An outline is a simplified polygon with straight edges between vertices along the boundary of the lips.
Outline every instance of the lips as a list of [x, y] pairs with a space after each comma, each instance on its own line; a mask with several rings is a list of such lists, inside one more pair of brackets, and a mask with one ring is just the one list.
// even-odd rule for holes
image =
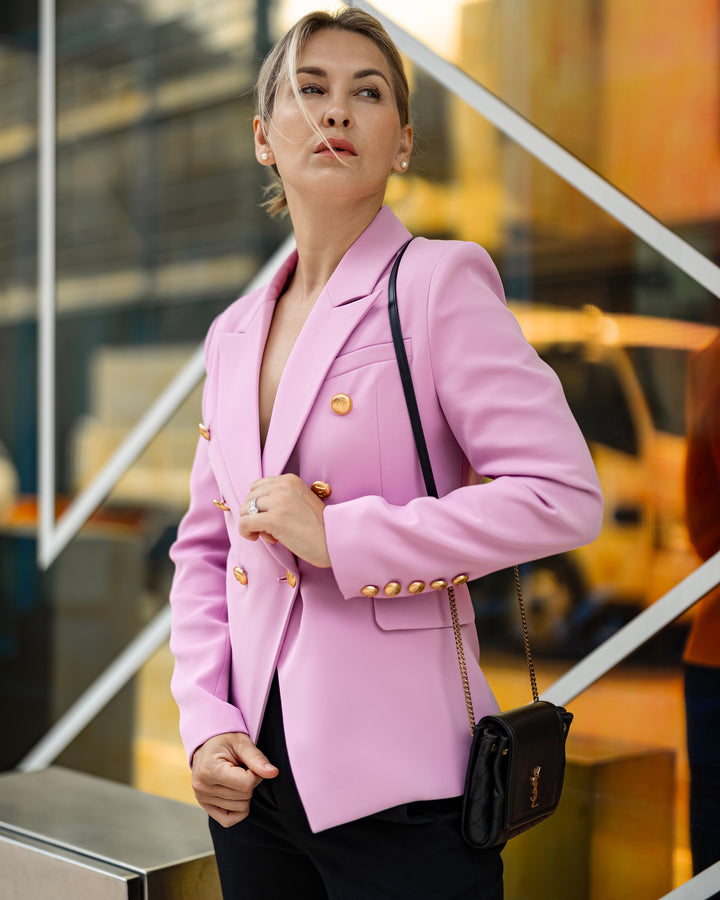
[[[328, 143], [337, 154], [346, 153], [356, 157], [357, 154], [354, 147], [350, 141], [343, 139], [333, 139], [328, 139]], [[320, 154], [325, 153], [330, 154], [327, 143], [321, 142], [316, 149], [315, 153]]]

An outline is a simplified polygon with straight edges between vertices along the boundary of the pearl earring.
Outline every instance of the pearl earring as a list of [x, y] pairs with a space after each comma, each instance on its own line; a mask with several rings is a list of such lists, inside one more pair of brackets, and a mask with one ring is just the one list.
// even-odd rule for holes
[[261, 157], [264, 161], [265, 160], [268, 158], [268, 154], [265, 152], [264, 151], [261, 155]]
[[403, 169], [407, 168], [408, 164], [406, 161], [402, 161], [401, 164], [401, 165]]

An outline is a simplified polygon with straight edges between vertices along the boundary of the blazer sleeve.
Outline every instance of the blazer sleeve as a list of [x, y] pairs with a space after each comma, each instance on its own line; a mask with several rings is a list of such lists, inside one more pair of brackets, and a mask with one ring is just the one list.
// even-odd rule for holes
[[[562, 552], [594, 540], [602, 524], [602, 499], [595, 469], [586, 443], [570, 411], [555, 372], [538, 358], [505, 303], [499, 275], [486, 252], [473, 243], [447, 242], [429, 271], [418, 258], [403, 292], [415, 304], [425, 300], [426, 318], [423, 329], [414, 326], [412, 340], [426, 343], [435, 392], [448, 425], [473, 470], [494, 479], [491, 483], [462, 486], [438, 498], [421, 497], [395, 507], [379, 496], [365, 496], [326, 507], [324, 517], [328, 549], [337, 584], [345, 597], [356, 596], [364, 585], [400, 582], [404, 595], [411, 581], [449, 580], [461, 573], [472, 579], [514, 564]], [[433, 431], [424, 420], [431, 456]], [[423, 417], [423, 396], [417, 395]]]
[[[171, 687], [180, 711], [180, 732], [191, 764], [194, 750], [215, 734], [248, 731], [241, 712], [229, 702], [231, 650], [227, 616], [226, 589], [227, 558], [230, 544], [224, 517], [218, 516], [211, 500], [219, 494], [208, 456], [209, 442], [200, 438], [190, 478], [190, 505], [179, 526], [177, 538], [169, 552], [176, 568], [170, 595], [172, 622], [170, 646], [175, 658]], [[211, 357], [212, 339], [217, 325], [217, 319], [206, 339], [206, 364]], [[206, 411], [207, 381], [202, 407]]]

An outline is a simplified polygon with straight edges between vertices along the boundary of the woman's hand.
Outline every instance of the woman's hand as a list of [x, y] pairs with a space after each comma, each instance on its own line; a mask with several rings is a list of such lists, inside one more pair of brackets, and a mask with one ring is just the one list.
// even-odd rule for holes
[[[324, 504], [299, 477], [291, 474], [259, 479], [251, 485], [245, 502], [240, 510], [241, 516], [239, 531], [242, 536], [250, 540], [257, 540], [259, 536], [268, 543], [280, 542], [298, 557], [317, 567], [327, 567], [331, 565], [326, 543], [323, 516]], [[251, 509], [257, 509], [256, 513], [252, 514]]]
[[212, 737], [194, 752], [192, 764], [192, 786], [198, 802], [203, 809], [224, 828], [234, 825], [247, 817], [254, 788], [264, 779], [277, 777], [278, 769], [272, 765], [245, 733], [227, 733]]

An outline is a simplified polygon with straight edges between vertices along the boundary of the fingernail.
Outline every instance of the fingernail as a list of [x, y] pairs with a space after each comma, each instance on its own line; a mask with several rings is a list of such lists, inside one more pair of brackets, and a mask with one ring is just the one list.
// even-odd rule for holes
[[263, 763], [263, 768], [267, 769], [265, 770], [270, 770], [275, 769], [275, 766], [268, 762], [264, 762], [266, 763]]

